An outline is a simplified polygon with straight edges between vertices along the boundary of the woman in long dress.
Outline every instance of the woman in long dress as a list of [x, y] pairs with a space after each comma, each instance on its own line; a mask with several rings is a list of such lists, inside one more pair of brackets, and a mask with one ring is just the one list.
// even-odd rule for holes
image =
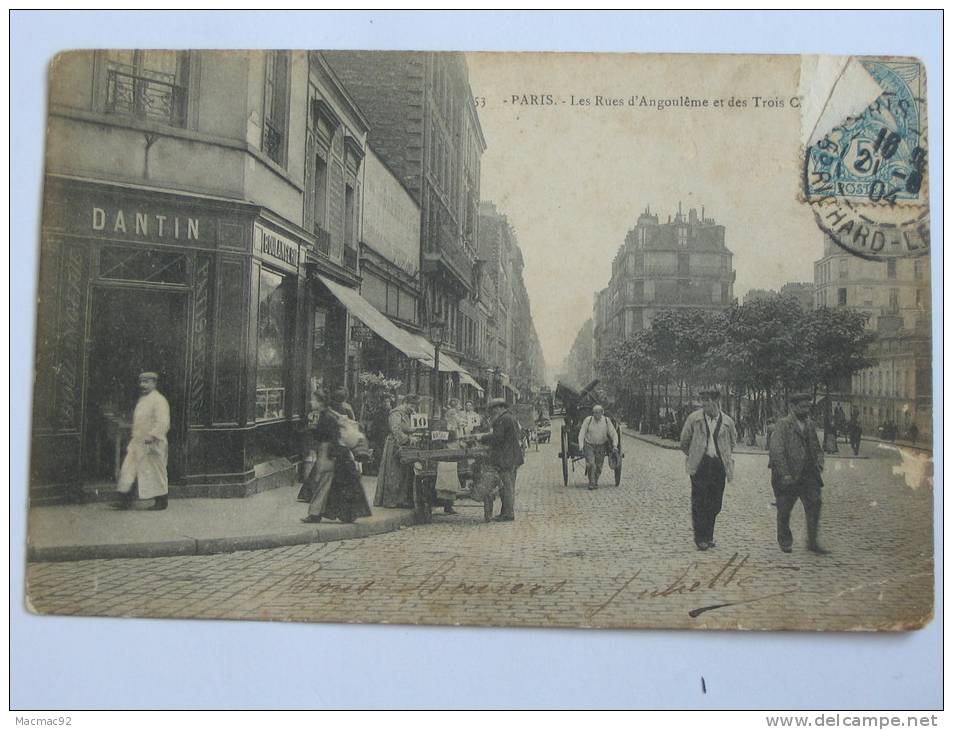
[[336, 412], [323, 401], [320, 405], [320, 413], [315, 428], [315, 435], [317, 443], [317, 459], [307, 480], [312, 496], [309, 504], [308, 515], [301, 521], [315, 524], [323, 519], [336, 519], [349, 524], [359, 517], [370, 516], [371, 512], [361, 481], [360, 473], [350, 449], [340, 443], [340, 424], [345, 415]]
[[399, 455], [400, 446], [409, 443], [411, 430], [410, 418], [418, 402], [416, 396], [407, 396], [404, 401], [392, 409], [388, 418], [389, 433], [385, 441], [378, 476], [377, 486], [373, 506], [386, 507], [404, 507], [413, 506], [412, 487], [413, 472], [411, 465], [405, 466], [401, 465]]

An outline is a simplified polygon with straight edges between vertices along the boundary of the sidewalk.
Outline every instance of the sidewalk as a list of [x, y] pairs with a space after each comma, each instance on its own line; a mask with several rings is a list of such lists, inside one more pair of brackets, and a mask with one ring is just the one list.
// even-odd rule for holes
[[[109, 503], [34, 507], [29, 512], [27, 559], [36, 562], [210, 554], [358, 538], [392, 531], [414, 524], [413, 510], [371, 507], [373, 514], [352, 524], [332, 523], [305, 524], [300, 521], [306, 515], [307, 505], [296, 501], [298, 485], [270, 490], [250, 497], [231, 499], [171, 499], [167, 510], [160, 512], [145, 511], [151, 502], [144, 502], [141, 508], [128, 511], [113, 510]], [[364, 476], [363, 484], [369, 503], [373, 502], [377, 477]]]
[[[621, 430], [627, 436], [664, 448], [674, 450], [680, 450], [680, 443], [649, 434], [641, 434], [624, 425]], [[870, 456], [862, 455], [854, 456], [850, 449], [849, 445], [838, 442], [838, 448], [842, 450], [838, 453], [824, 455], [826, 459], [836, 458], [866, 459]], [[737, 454], [762, 455], [767, 457], [767, 450], [757, 447], [752, 447], [745, 444], [737, 444], [732, 453]], [[867, 439], [865, 436], [863, 440], [878, 441], [875, 439]], [[896, 445], [903, 445], [899, 441]]]

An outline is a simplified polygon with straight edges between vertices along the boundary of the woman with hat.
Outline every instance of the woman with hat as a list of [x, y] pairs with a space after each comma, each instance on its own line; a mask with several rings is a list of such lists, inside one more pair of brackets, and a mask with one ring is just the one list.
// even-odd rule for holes
[[302, 521], [308, 523], [320, 522], [322, 518], [351, 522], [358, 518], [372, 515], [361, 483], [360, 472], [349, 447], [342, 443], [341, 424], [347, 417], [333, 409], [324, 399], [323, 393], [319, 392], [316, 396], [319, 413], [314, 429], [318, 452], [317, 459], [306, 484], [311, 495], [307, 516]]
[[413, 477], [412, 467], [401, 465], [399, 455], [399, 448], [410, 442], [410, 434], [414, 431], [411, 427], [411, 417], [420, 401], [416, 395], [409, 395], [391, 411], [388, 420], [389, 433], [384, 443], [374, 501], [374, 506], [385, 507], [405, 507], [413, 505], [412, 491]]

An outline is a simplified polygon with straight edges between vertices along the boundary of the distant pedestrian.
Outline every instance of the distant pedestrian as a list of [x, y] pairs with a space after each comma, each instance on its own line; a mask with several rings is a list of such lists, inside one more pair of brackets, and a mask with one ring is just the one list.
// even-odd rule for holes
[[139, 500], [154, 499], [154, 504], [147, 509], [151, 511], [166, 510], [168, 501], [168, 477], [167, 473], [168, 451], [167, 434], [170, 428], [170, 409], [166, 398], [157, 390], [158, 374], [154, 372], [142, 372], [139, 377], [140, 397], [134, 409], [131, 438], [121, 467], [117, 488], [119, 499], [114, 506], [118, 509], [130, 509], [137, 495]]
[[616, 454], [618, 450], [619, 436], [612, 422], [604, 416], [604, 410], [601, 405], [597, 404], [592, 407], [592, 413], [583, 420], [579, 430], [578, 445], [580, 450], [584, 453], [586, 461], [586, 471], [590, 490], [597, 489], [606, 455], [610, 453]]
[[848, 424], [847, 429], [849, 439], [851, 447], [855, 456], [859, 455], [859, 449], [861, 444], [862, 430], [859, 418], [856, 413], [855, 413]]
[[907, 434], [907, 438], [911, 443], [912, 445], [916, 446], [919, 435], [919, 429], [915, 423], [911, 423], [908, 429]]
[[477, 439], [489, 445], [488, 463], [498, 471], [500, 480], [501, 513], [493, 520], [499, 522], [513, 521], [515, 517], [515, 489], [517, 470], [524, 462], [523, 451], [520, 443], [521, 437], [521, 428], [517, 419], [510, 412], [504, 399], [495, 397], [487, 405], [491, 420], [491, 432], [477, 435]]
[[716, 545], [713, 535], [716, 517], [721, 510], [726, 481], [730, 481], [733, 473], [733, 450], [737, 441], [737, 434], [733, 420], [720, 409], [720, 392], [716, 390], [706, 390], [699, 393], [703, 407], [688, 415], [681, 433], [681, 447], [686, 456], [686, 469], [691, 479], [692, 522], [696, 546], [700, 550], [706, 550]]
[[816, 425], [810, 417], [811, 399], [810, 394], [796, 394], [790, 398], [789, 415], [779, 420], [771, 441], [770, 461], [772, 469], [772, 487], [775, 494], [777, 509], [777, 538], [781, 550], [787, 553], [791, 552], [793, 539], [789, 524], [791, 512], [798, 499], [802, 502], [805, 512], [808, 542], [808, 550], [820, 554], [829, 554], [828, 550], [820, 546], [818, 539], [821, 504], [822, 472], [824, 465], [824, 456], [817, 435]]

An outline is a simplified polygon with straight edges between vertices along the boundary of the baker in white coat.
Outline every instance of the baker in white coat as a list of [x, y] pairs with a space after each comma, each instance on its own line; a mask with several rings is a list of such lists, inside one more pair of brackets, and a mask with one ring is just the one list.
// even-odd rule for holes
[[167, 400], [157, 389], [158, 374], [154, 372], [142, 372], [139, 377], [140, 397], [134, 410], [131, 437], [121, 469], [117, 488], [121, 498], [116, 508], [129, 509], [134, 499], [133, 485], [137, 485], [139, 500], [155, 499], [155, 504], [148, 509], [155, 511], [166, 509], [168, 497], [168, 478], [167, 474], [168, 448], [167, 434], [170, 427], [170, 410]]

